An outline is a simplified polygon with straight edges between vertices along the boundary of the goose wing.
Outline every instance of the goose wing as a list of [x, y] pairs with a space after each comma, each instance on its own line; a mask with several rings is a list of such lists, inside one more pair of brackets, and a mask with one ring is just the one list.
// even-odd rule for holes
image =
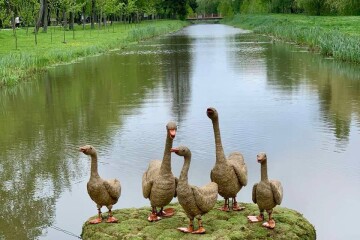
[[144, 198], [149, 198], [153, 184], [154, 181], [158, 175], [160, 167], [161, 167], [161, 161], [159, 160], [154, 160], [150, 162], [147, 171], [143, 174], [142, 181], [142, 186], [143, 194]]
[[238, 152], [233, 152], [235, 153], [231, 153], [228, 158], [228, 162], [233, 168], [235, 172], [239, 182], [242, 186], [246, 186], [247, 184], [247, 167], [244, 161], [243, 155], [242, 154]]
[[256, 204], [257, 203], [256, 192], [257, 187], [258, 183], [257, 183], [255, 184], [254, 185], [252, 191], [252, 201]]
[[111, 197], [112, 199], [116, 200], [120, 197], [121, 191], [121, 186], [119, 180], [115, 179], [111, 179], [113, 180], [105, 180], [103, 181], [103, 185], [104, 185], [106, 190]]
[[196, 203], [197, 207], [204, 213], [206, 213], [212, 209], [216, 203], [218, 191], [218, 187], [216, 183], [212, 182], [202, 187], [191, 186]]
[[275, 180], [271, 180], [270, 183], [271, 188], [274, 198], [275, 201], [277, 205], [280, 205], [282, 201], [283, 195], [283, 189], [281, 184], [280, 181]]

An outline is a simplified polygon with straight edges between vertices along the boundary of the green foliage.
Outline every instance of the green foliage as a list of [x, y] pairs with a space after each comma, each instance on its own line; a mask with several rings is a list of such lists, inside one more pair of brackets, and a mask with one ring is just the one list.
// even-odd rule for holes
[[234, 9], [232, 7], [232, 1], [230, 0], [224, 0], [226, 1], [221, 1], [219, 5], [218, 10], [221, 15], [222, 16], [228, 18], [232, 18], [234, 15]]
[[[316, 239], [316, 233], [314, 227], [299, 213], [293, 210], [280, 207], [275, 207], [273, 215], [277, 225], [274, 230], [267, 229], [261, 226], [262, 223], [249, 223], [247, 219], [247, 215], [258, 215], [258, 209], [256, 204], [242, 204], [247, 208], [240, 212], [223, 212], [216, 209], [223, 205], [223, 201], [218, 201], [214, 208], [202, 218], [206, 233], [202, 235], [186, 234], [177, 230], [178, 227], [186, 227], [189, 221], [183, 210], [179, 204], [171, 204], [171, 207], [175, 208], [176, 214], [172, 217], [151, 223], [147, 221], [147, 217], [150, 212], [150, 207], [146, 208], [140, 208], [120, 209], [114, 211], [114, 216], [119, 219], [119, 223], [115, 224], [109, 224], [103, 223], [96, 225], [91, 225], [87, 223], [83, 224], [82, 239], [133, 239], [185, 239], [189, 240], [194, 239], [222, 239], [226, 240], [235, 239], [306, 239], [311, 240]], [[197, 221], [194, 221], [195, 227], [197, 229]]]
[[262, 0], [244, 0], [243, 4], [241, 6], [241, 13], [251, 14], [256, 13], [267, 13], [268, 11], [268, 9]]

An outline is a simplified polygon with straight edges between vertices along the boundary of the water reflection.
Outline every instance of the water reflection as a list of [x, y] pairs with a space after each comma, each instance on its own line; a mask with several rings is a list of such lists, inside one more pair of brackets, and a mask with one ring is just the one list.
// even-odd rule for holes
[[[181, 127], [173, 145], [184, 144], [191, 148], [194, 160], [189, 171], [190, 183], [202, 186], [209, 181], [209, 172], [215, 162], [212, 126], [205, 113], [206, 107], [215, 106], [221, 116], [222, 139], [226, 153], [237, 150], [243, 153], [249, 169], [249, 187], [244, 188], [238, 196], [240, 201], [251, 202], [251, 185], [259, 180], [259, 167], [255, 157], [258, 151], [267, 151], [270, 160], [269, 175], [282, 181], [284, 185], [284, 206], [300, 211], [314, 223], [320, 239], [358, 237], [358, 233], [351, 230], [356, 222], [355, 215], [348, 216], [349, 221], [342, 223], [338, 221], [345, 212], [351, 212], [359, 198], [360, 164], [354, 157], [360, 140], [360, 90], [359, 67], [337, 62], [306, 52], [294, 46], [270, 42], [267, 38], [222, 25], [195, 25], [167, 37], [161, 38], [106, 55], [84, 59], [79, 63], [53, 68], [39, 82], [27, 83], [12, 89], [0, 90], [0, 199], [3, 207], [0, 211], [0, 238], [11, 239], [67, 239], [64, 233], [55, 232], [48, 226], [58, 226], [79, 235], [83, 221], [96, 213], [94, 204], [85, 192], [90, 167], [88, 158], [79, 154], [76, 147], [89, 143], [98, 148], [100, 161], [99, 172], [105, 178], [120, 178], [124, 192], [115, 208], [147, 206], [149, 202], [141, 195], [141, 176], [151, 159], [161, 159], [165, 137], [165, 125], [171, 119], [176, 120]], [[175, 175], [179, 174], [183, 162], [174, 157], [173, 170]], [[329, 214], [330, 208], [335, 220], [324, 221], [323, 217]], [[328, 233], [328, 228], [337, 229], [335, 233]]]
[[267, 80], [269, 85], [286, 94], [298, 93], [303, 90], [303, 83], [308, 82], [307, 87], [318, 93], [320, 106], [321, 118], [323, 121], [325, 131], [332, 130], [337, 142], [337, 150], [341, 151], [345, 149], [348, 143], [353, 114], [359, 116], [359, 107], [357, 103], [359, 99], [358, 94], [360, 87], [360, 70], [359, 66], [327, 59], [315, 54], [310, 53], [297, 46], [286, 45], [275, 43], [266, 48]]

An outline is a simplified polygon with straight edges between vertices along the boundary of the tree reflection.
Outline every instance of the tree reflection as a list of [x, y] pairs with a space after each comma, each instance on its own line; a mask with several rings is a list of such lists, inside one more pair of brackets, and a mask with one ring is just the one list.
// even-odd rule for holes
[[187, 113], [187, 109], [188, 103], [191, 99], [190, 75], [191, 71], [191, 55], [190, 48], [191, 40], [188, 36], [182, 35], [174, 36], [170, 38], [166, 38], [164, 42], [166, 48], [170, 47], [171, 54], [162, 54], [163, 60], [166, 64], [164, 83], [170, 91], [171, 95], [170, 99], [172, 99], [171, 106], [172, 111], [177, 117], [176, 121], [179, 123], [182, 121]]
[[135, 64], [143, 61], [155, 62], [158, 56], [122, 55], [113, 54], [96, 58], [89, 58], [78, 64], [58, 67], [49, 71], [42, 81], [21, 85], [14, 89], [4, 91], [0, 93], [0, 133], [0, 201], [2, 206], [0, 210], [0, 238], [11, 239], [34, 239], [41, 235], [43, 229], [52, 225], [55, 217], [55, 203], [63, 191], [70, 188], [72, 183], [78, 179], [82, 179], [87, 173], [79, 161], [77, 148], [80, 144], [89, 143], [104, 148], [112, 141], [112, 137], [115, 133], [114, 128], [118, 128], [123, 124], [124, 116], [138, 107], [144, 100], [144, 95], [157, 84], [158, 80], [150, 81], [143, 76], [153, 76], [159, 75], [159, 70], [151, 66]]
[[321, 114], [324, 122], [328, 129], [333, 129], [333, 132], [338, 142], [338, 146], [343, 146], [347, 144], [350, 132], [350, 128], [353, 114], [360, 116], [359, 100], [360, 84], [360, 70], [358, 66], [329, 59], [325, 59], [321, 56], [312, 53], [302, 52], [296, 47], [283, 44], [278, 45], [274, 44], [269, 47], [266, 53], [268, 80], [269, 84], [284, 90], [289, 93], [297, 89], [305, 82], [314, 90], [318, 92]]

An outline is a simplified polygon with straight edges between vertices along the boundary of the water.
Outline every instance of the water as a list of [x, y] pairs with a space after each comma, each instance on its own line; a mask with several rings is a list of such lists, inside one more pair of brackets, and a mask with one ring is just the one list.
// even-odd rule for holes
[[[122, 195], [114, 209], [149, 206], [149, 201], [141, 196], [141, 177], [151, 159], [161, 159], [165, 140], [165, 125], [170, 120], [175, 120], [179, 127], [173, 146], [186, 145], [191, 149], [193, 158], [188, 180], [195, 185], [203, 185], [210, 181], [209, 174], [215, 160], [214, 142], [211, 122], [206, 115], [206, 107], [215, 106], [219, 112], [221, 133], [225, 154], [241, 150], [247, 163], [249, 175], [248, 186], [242, 189], [238, 196], [239, 201], [251, 202], [252, 185], [260, 180], [260, 167], [256, 160], [256, 154], [261, 151], [267, 152], [269, 178], [281, 180], [284, 190], [283, 206], [300, 212], [315, 225], [319, 239], [358, 239], [360, 234], [357, 230], [358, 203], [360, 199], [360, 163], [356, 157], [360, 139], [360, 67], [327, 59], [293, 45], [275, 42], [245, 31], [222, 25], [194, 25], [186, 28], [178, 33], [105, 55], [83, 59], [77, 63], [51, 68], [40, 81], [24, 83], [14, 89], [2, 89], [0, 93], [0, 200], [0, 239], [76, 239], [54, 228], [59, 227], [80, 236], [83, 221], [96, 214], [96, 206], [87, 195], [86, 186], [90, 169], [90, 160], [77, 150], [80, 145], [91, 144], [98, 149], [100, 175], [106, 178], [119, 178], [123, 187]], [[172, 163], [174, 175], [179, 175], [183, 159], [174, 155]]]

